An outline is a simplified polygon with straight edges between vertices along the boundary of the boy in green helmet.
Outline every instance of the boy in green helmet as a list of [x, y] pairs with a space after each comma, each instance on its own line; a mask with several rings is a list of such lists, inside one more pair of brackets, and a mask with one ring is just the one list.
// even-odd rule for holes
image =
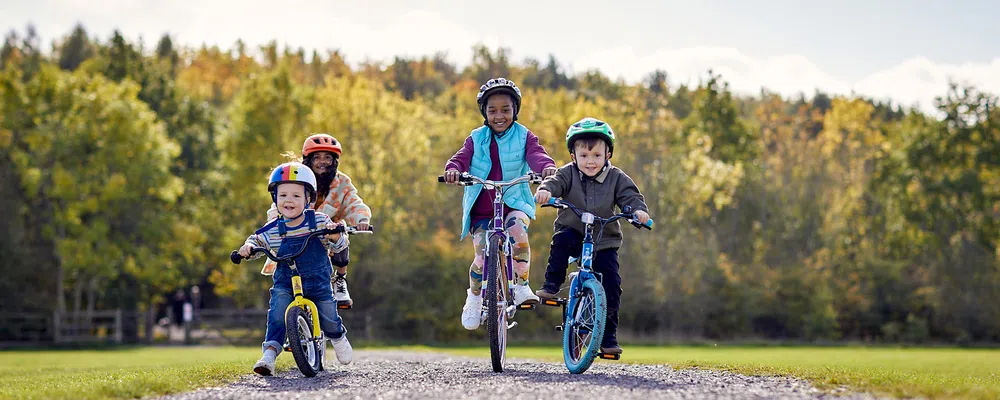
[[[609, 163], [615, 144], [615, 135], [610, 125], [603, 121], [592, 118], [584, 118], [571, 126], [566, 133], [566, 144], [573, 161], [559, 168], [556, 174], [546, 179], [538, 188], [535, 194], [535, 201], [543, 204], [553, 197], [559, 197], [602, 218], [608, 218], [615, 214], [615, 206], [621, 209], [630, 205], [638, 222], [644, 224], [649, 220], [648, 209], [643, 196], [634, 182], [627, 174]], [[622, 350], [616, 339], [621, 290], [621, 278], [619, 274], [618, 251], [622, 244], [622, 237], [620, 225], [617, 221], [604, 227], [604, 231], [594, 245], [593, 271], [602, 274], [602, 284], [607, 297], [607, 318], [601, 352], [608, 354], [621, 354]], [[584, 225], [578, 216], [570, 210], [560, 209], [554, 224], [555, 232], [552, 239], [544, 283], [536, 293], [539, 298], [548, 299], [555, 298], [565, 280], [569, 257], [578, 257], [582, 250]]]

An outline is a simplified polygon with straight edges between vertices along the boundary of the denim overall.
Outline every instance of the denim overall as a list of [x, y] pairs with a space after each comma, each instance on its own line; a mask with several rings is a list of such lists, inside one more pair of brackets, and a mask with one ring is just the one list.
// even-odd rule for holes
[[[336, 303], [333, 299], [331, 281], [332, 267], [326, 250], [318, 237], [313, 237], [308, 243], [306, 250], [294, 260], [302, 281], [304, 296], [314, 302], [318, 308], [321, 329], [328, 338], [340, 339], [346, 332], [336, 308]], [[294, 298], [291, 282], [292, 273], [286, 262], [280, 262], [273, 275], [273, 285], [271, 289], [265, 341], [262, 345], [262, 351], [273, 346], [280, 354], [285, 340], [285, 311]], [[308, 235], [299, 237], [284, 237], [276, 255], [280, 257], [296, 252]]]

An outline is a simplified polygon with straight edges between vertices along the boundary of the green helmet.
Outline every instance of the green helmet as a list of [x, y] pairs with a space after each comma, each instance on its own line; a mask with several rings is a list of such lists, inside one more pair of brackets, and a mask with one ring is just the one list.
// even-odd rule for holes
[[615, 135], [610, 125], [603, 121], [590, 117], [586, 117], [570, 126], [566, 134], [566, 142], [569, 152], [572, 153], [574, 148], [574, 142], [582, 138], [595, 137], [605, 140], [610, 154], [613, 150], [615, 142]]

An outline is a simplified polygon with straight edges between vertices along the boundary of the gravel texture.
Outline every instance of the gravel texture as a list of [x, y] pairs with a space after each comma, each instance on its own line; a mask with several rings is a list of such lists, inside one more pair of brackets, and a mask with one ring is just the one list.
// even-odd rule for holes
[[666, 365], [647, 365], [629, 364], [619, 361], [598, 361], [582, 375], [571, 375], [563, 364], [521, 359], [508, 359], [505, 372], [493, 374], [487, 352], [484, 358], [468, 358], [435, 353], [357, 350], [354, 354], [354, 363], [344, 366], [335, 362], [314, 378], [306, 378], [295, 369], [268, 378], [251, 374], [228, 386], [201, 389], [193, 392], [161, 397], [166, 400], [223, 399], [310, 399], [315, 398], [348, 399], [541, 399], [549, 400], [594, 398], [625, 399], [724, 398], [728, 399], [763, 398], [774, 399], [797, 398], [874, 398], [870, 395], [860, 394], [821, 392], [803, 380], [775, 377], [754, 377], [725, 372], [697, 369], [675, 370]]

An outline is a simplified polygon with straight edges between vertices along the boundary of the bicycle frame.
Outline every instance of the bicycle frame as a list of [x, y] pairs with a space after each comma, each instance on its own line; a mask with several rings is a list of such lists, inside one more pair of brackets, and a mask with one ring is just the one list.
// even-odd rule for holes
[[570, 203], [560, 199], [555, 198], [551, 198], [548, 202], [541, 206], [546, 207], [563, 208], [570, 209], [580, 217], [585, 226], [584, 240], [582, 246], [581, 256], [574, 261], [579, 261], [580, 269], [577, 278], [571, 282], [569, 294], [571, 299], [580, 286], [579, 282], [594, 277], [600, 281], [602, 277], [591, 269], [593, 260], [594, 238], [594, 229], [596, 225], [600, 225], [601, 229], [606, 225], [619, 219], [626, 219], [635, 226], [650, 229], [654, 222], [650, 218], [646, 224], [639, 224], [633, 220], [633, 216], [630, 209], [627, 206], [623, 213], [617, 214], [609, 218], [601, 218], [587, 211], [582, 211]]
[[[509, 318], [513, 317], [515, 310], [513, 304], [513, 287], [514, 283], [513, 260], [510, 248], [509, 235], [504, 227], [503, 202], [503, 194], [508, 188], [525, 183], [539, 184], [543, 179], [537, 174], [531, 172], [508, 181], [496, 181], [479, 178], [464, 171], [460, 176], [459, 183], [464, 186], [483, 185], [484, 190], [494, 190], [493, 208], [494, 212], [491, 228], [483, 254], [484, 260], [488, 258], [494, 238], [499, 236], [502, 247], [499, 251], [503, 265], [503, 272], [507, 284], [504, 289], [507, 295], [508, 302], [505, 306]], [[483, 277], [488, 276], [490, 265], [484, 265]], [[444, 182], [444, 176], [438, 176], [438, 182]], [[524, 309], [531, 309], [534, 305], [530, 305]]]
[[[579, 269], [575, 278], [571, 276], [567, 298], [545, 299], [542, 304], [551, 306], [562, 307], [564, 324], [556, 327], [560, 331], [571, 328], [568, 324], [574, 324], [580, 319], [580, 315], [572, 315], [572, 320], [568, 314], [572, 310], [583, 312], [576, 306], [583, 293], [583, 286], [592, 279], [602, 283], [602, 275], [592, 270], [592, 266], [594, 254], [594, 228], [599, 225], [601, 232], [606, 225], [619, 219], [627, 219], [633, 226], [651, 229], [654, 220], [650, 219], [644, 225], [636, 222], [630, 208], [626, 206], [623, 213], [614, 215], [609, 218], [601, 218], [589, 212], [580, 210], [570, 203], [556, 198], [552, 198], [542, 207], [551, 207], [571, 210], [579, 216], [585, 227], [581, 253], [579, 257], [575, 259], [571, 257], [570, 262], [579, 261]], [[616, 360], [621, 356], [615, 354], [609, 354], [599, 353], [600, 358]]]
[[[527, 183], [541, 183], [541, 177], [532, 172], [507, 181], [484, 180], [465, 172], [459, 176], [458, 183], [463, 186], [482, 185], [484, 189], [494, 190], [492, 226], [486, 240], [482, 255], [484, 260], [483, 273], [483, 305], [480, 311], [480, 317], [486, 316], [492, 364], [494, 372], [503, 372], [506, 357], [507, 331], [517, 325], [516, 321], [510, 322], [518, 309], [534, 309], [536, 304], [527, 304], [515, 305], [513, 297], [514, 280], [513, 261], [509, 236], [504, 226], [503, 197], [507, 189], [516, 185]], [[445, 176], [438, 176], [438, 182], [445, 182]], [[499, 250], [493, 246], [500, 246]]]
[[[353, 227], [338, 226], [332, 229], [320, 229], [310, 233], [296, 253], [279, 257], [267, 248], [261, 247], [254, 247], [251, 251], [251, 256], [258, 253], [262, 253], [267, 257], [280, 265], [284, 263], [289, 267], [292, 273], [291, 280], [294, 298], [286, 309], [284, 315], [287, 319], [288, 310], [298, 307], [305, 309], [310, 314], [313, 335], [321, 337], [320, 320], [318, 310], [314, 302], [305, 297], [302, 287], [302, 280], [295, 265], [294, 259], [303, 253], [307, 247], [309, 241], [315, 236], [342, 233], [351, 235], [356, 234], [370, 234], [374, 232], [374, 226], [370, 226], [368, 230], [359, 230]], [[239, 264], [244, 258], [235, 250], [230, 255], [231, 261], [235, 264]]]

